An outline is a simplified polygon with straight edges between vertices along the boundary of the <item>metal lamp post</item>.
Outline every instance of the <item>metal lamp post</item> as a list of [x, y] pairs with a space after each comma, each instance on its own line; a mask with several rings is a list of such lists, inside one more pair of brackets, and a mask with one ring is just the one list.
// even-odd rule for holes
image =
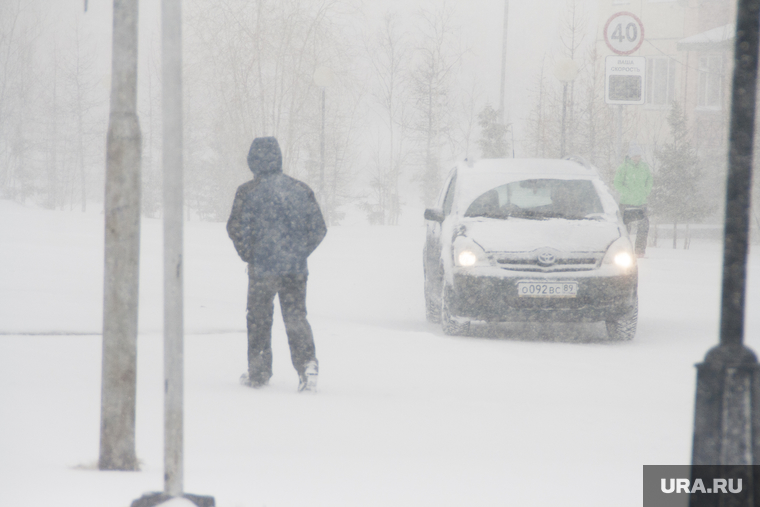
[[578, 74], [578, 66], [572, 59], [567, 58], [557, 61], [554, 72], [556, 78], [563, 83], [563, 97], [562, 108], [561, 131], [561, 146], [560, 151], [563, 158], [566, 154], [566, 131], [567, 101], [567, 91], [568, 85], [574, 81]]
[[320, 158], [319, 193], [318, 197], [323, 209], [326, 209], [325, 180], [325, 120], [326, 98], [326, 88], [335, 84], [335, 77], [331, 68], [324, 66], [320, 66], [315, 71], [313, 77], [315, 84], [321, 88], [321, 123], [320, 146]]
[[162, 52], [163, 184], [164, 284], [164, 369], [165, 385], [164, 430], [165, 494], [172, 496], [181, 496], [183, 491], [183, 365], [184, 361], [183, 296], [183, 133], [182, 107], [181, 0], [162, 0]]
[[150, 507], [161, 504], [173, 497], [183, 497], [200, 507], [213, 507], [215, 503], [214, 497], [184, 494], [183, 425], [184, 393], [183, 370], [184, 363], [183, 294], [183, 154], [182, 75], [181, 0], [162, 0], [162, 61], [163, 177], [164, 292], [164, 492], [148, 494], [133, 502], [131, 507]]
[[[708, 352], [703, 363], [697, 365], [697, 384], [692, 462], [692, 477], [702, 471], [701, 476], [718, 477], [730, 469], [746, 478], [744, 500], [734, 505], [755, 506], [760, 499], [754, 498], [758, 485], [749, 465], [760, 465], [760, 367], [754, 353], [743, 344], [746, 276], [748, 242], [757, 74], [758, 70], [758, 41], [760, 0], [738, 0], [732, 93], [724, 239], [720, 344]], [[718, 495], [691, 495], [691, 506], [718, 506]]]
[[505, 99], [506, 77], [507, 44], [508, 40], [509, 1], [509, 0], [505, 0], [504, 5], [504, 14], [503, 25], [502, 44], [501, 69], [499, 109], [500, 120], [503, 125], [506, 122], [505, 117]]

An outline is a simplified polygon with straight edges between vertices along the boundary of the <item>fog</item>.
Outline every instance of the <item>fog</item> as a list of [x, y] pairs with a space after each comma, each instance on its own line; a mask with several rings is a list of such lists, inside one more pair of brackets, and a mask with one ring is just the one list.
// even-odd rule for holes
[[[276, 135], [284, 147], [285, 172], [314, 186], [330, 224], [338, 224], [352, 213], [378, 223], [395, 224], [404, 219], [402, 209], [430, 204], [453, 160], [480, 156], [478, 115], [488, 106], [499, 108], [504, 2], [494, 0], [425, 2], [339, 0], [271, 2], [192, 1], [183, 4], [186, 209], [188, 219], [225, 220], [235, 187], [250, 176], [244, 163], [248, 145], [255, 136]], [[0, 197], [59, 209], [84, 209], [102, 202], [110, 83], [111, 1], [3, 1], [0, 20], [3, 85], [0, 100]], [[586, 20], [582, 41], [587, 46], [594, 41], [597, 15], [595, 1], [512, 1], [509, 7], [504, 123], [510, 156], [534, 156], [525, 126], [537, 99], [535, 88], [540, 75], [556, 88], [559, 82], [551, 78], [553, 62], [562, 56], [561, 32], [570, 7]], [[139, 28], [138, 113], [143, 142], [143, 215], [160, 216], [161, 154], [160, 2], [141, 2]], [[311, 76], [320, 67], [331, 68], [336, 82], [326, 88], [324, 188], [318, 188], [321, 95]], [[388, 64], [395, 57], [393, 77]]]

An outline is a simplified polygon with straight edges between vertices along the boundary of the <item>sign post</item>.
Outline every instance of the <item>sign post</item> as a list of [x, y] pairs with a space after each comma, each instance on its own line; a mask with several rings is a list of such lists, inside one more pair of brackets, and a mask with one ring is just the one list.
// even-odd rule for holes
[[605, 91], [605, 100], [608, 104], [616, 105], [616, 140], [615, 144], [616, 160], [620, 160], [622, 155], [622, 105], [640, 105], [644, 103], [645, 93], [645, 81], [646, 62], [644, 57], [633, 57], [629, 56], [640, 48], [644, 40], [645, 29], [642, 22], [635, 14], [624, 11], [613, 14], [607, 21], [603, 31], [605, 42], [611, 51], [620, 56], [610, 56], [606, 58]]

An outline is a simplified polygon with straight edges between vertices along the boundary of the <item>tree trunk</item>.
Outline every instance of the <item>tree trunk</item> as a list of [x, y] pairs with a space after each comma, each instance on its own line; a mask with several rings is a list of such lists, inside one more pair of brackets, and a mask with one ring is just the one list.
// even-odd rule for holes
[[673, 228], [673, 239], [672, 248], [675, 249], [677, 248], [677, 240], [678, 234], [677, 227], [677, 223], [674, 219]]
[[114, 0], [114, 9], [111, 108], [107, 144], [105, 212], [105, 259], [102, 382], [101, 391], [101, 422], [99, 470], [138, 470], [138, 463], [135, 453], [136, 359], [139, 264], [141, 135], [136, 113], [138, 0]]

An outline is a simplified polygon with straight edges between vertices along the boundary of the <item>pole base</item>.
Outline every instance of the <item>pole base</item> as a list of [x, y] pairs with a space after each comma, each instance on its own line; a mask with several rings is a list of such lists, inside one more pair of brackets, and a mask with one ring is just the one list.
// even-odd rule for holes
[[706, 361], [698, 366], [692, 465], [747, 465], [760, 464], [760, 365], [749, 363], [731, 365], [718, 362]]
[[[139, 499], [132, 502], [131, 507], [154, 507], [175, 498], [165, 493], [156, 493], [146, 493]], [[199, 507], [215, 507], [215, 499], [211, 496], [204, 496], [189, 494], [184, 494], [181, 496]]]
[[692, 482], [701, 477], [706, 484], [712, 484], [714, 480], [726, 477], [736, 477], [744, 480], [742, 491], [727, 503], [722, 502], [717, 495], [690, 495], [689, 507], [716, 507], [725, 505], [747, 507], [759, 505], [754, 500], [760, 498], [760, 485], [757, 471], [760, 467], [751, 465], [760, 465], [760, 367], [753, 353], [743, 347], [735, 347], [733, 351], [726, 347], [717, 347], [708, 353], [705, 362], [697, 365], [697, 386], [692, 457]]

